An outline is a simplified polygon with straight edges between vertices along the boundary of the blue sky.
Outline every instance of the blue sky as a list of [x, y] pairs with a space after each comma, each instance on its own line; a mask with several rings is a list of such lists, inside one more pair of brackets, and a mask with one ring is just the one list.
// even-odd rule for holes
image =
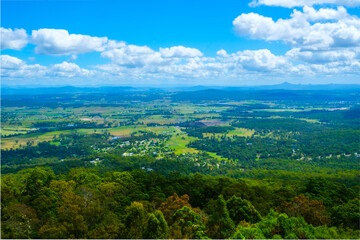
[[244, 85], [277, 84], [285, 81], [295, 83], [311, 84], [338, 83], [360, 83], [360, 0], [288, 0], [186, 1], [113, 1], [107, 0], [51, 1], [16, 1], [4, 0], [2, 4], [1, 15], [2, 19], [1, 32], [2, 43], [1, 68], [2, 84], [15, 86], [60, 85], [157, 85]]

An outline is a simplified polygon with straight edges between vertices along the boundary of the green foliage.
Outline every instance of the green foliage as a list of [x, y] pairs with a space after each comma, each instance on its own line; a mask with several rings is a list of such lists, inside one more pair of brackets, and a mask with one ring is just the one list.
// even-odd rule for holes
[[242, 197], [237, 197], [234, 195], [229, 199], [228, 199], [226, 203], [230, 218], [232, 219], [234, 223], [239, 223], [240, 221], [244, 221], [252, 223], [255, 223], [261, 220], [261, 216], [260, 214], [250, 202], [245, 199], [240, 198]]
[[18, 203], [11, 203], [4, 209], [2, 209], [2, 225], [1, 229], [2, 233], [2, 238], [12, 238], [16, 239], [25, 238], [34, 238], [36, 235], [36, 230], [40, 224], [40, 220], [37, 217], [36, 211], [30, 207], [24, 204]]
[[187, 195], [183, 195], [180, 199], [176, 193], [174, 193], [174, 194], [166, 199], [166, 202], [162, 203], [159, 209], [163, 213], [166, 220], [169, 225], [172, 225], [173, 221], [173, 216], [177, 210], [178, 210], [186, 206], [191, 208], [191, 206], [188, 202], [189, 200], [189, 196]]
[[277, 239], [281, 238], [288, 239], [318, 239], [351, 238], [357, 238], [359, 233], [360, 232], [344, 232], [335, 228], [329, 228], [325, 226], [314, 227], [306, 222], [303, 217], [289, 217], [285, 214], [281, 214], [274, 212], [276, 211], [271, 210], [267, 216], [259, 222], [255, 224], [249, 224], [245, 222], [241, 222], [238, 226], [235, 233], [231, 238], [254, 239]]
[[325, 206], [337, 205], [342, 204], [349, 201], [357, 196], [354, 190], [346, 187], [345, 185], [334, 182], [330, 182], [323, 178], [311, 178], [307, 181], [305, 190], [308, 196], [313, 199], [322, 200]]
[[66, 229], [65, 232], [67, 235], [73, 238], [80, 238], [84, 237], [88, 230], [88, 225], [87, 227], [86, 221], [84, 217], [85, 209], [86, 199], [73, 193], [68, 194], [66, 192], [58, 203], [57, 211], [59, 223]]
[[188, 207], [185, 206], [175, 212], [173, 216], [173, 223], [170, 229], [170, 238], [179, 239], [204, 239], [208, 237], [205, 234], [205, 228], [201, 214], [197, 213]]
[[235, 228], [234, 224], [232, 220], [229, 216], [229, 213], [226, 206], [226, 203], [222, 195], [219, 195], [219, 196], [216, 202], [214, 211], [212, 215], [210, 215], [209, 219], [206, 224], [207, 226], [207, 233], [209, 237], [214, 238], [220, 239], [221, 238], [226, 238], [230, 237], [233, 233], [235, 229]]
[[349, 202], [336, 206], [332, 208], [331, 217], [333, 226], [334, 225], [343, 225], [344, 227], [348, 227], [354, 229], [359, 229], [360, 227], [360, 202], [358, 198], [354, 198], [354, 199], [349, 201]]
[[299, 195], [301, 196], [296, 197], [290, 202], [284, 202], [278, 209], [283, 212], [285, 212], [288, 216], [293, 217], [297, 217], [301, 216], [309, 223], [315, 226], [324, 225], [330, 225], [330, 217], [325, 208], [321, 200], [320, 201], [316, 200], [311, 200], [303, 195]]
[[[72, 169], [65, 175], [55, 174], [47, 168], [34, 168], [11, 174], [2, 175], [2, 224], [2, 236], [9, 238], [102, 238], [107, 239], [130, 238], [189, 238], [193, 239], [208, 238], [304, 238], [354, 238], [358, 236], [359, 211], [358, 198], [354, 197], [355, 191], [343, 185], [325, 180], [310, 180], [306, 182], [291, 180], [286, 181], [265, 179], [261, 180], [238, 179], [197, 174], [185, 176], [175, 172], [168, 175], [162, 175], [153, 171], [134, 170], [130, 172], [124, 171], [100, 172], [85, 168]], [[327, 199], [327, 206], [322, 203], [322, 199]], [[271, 208], [284, 212], [280, 214], [275, 212]], [[234, 223], [239, 224], [235, 230]], [[260, 213], [267, 217], [261, 218]], [[331, 219], [329, 226], [329, 212]]]
[[167, 237], [168, 231], [168, 226], [166, 221], [161, 211], [158, 210], [153, 213], [150, 213], [148, 217], [146, 226], [144, 231], [143, 238], [148, 239], [163, 239]]
[[[265, 238], [260, 228], [246, 226], [238, 225], [238, 226], [235, 233], [231, 238], [234, 239], [265, 239]], [[274, 236], [276, 236], [275, 234]]]
[[32, 197], [30, 198], [34, 198], [39, 195], [41, 188], [49, 184], [50, 181], [55, 177], [54, 173], [50, 170], [51, 171], [48, 171], [42, 168], [36, 167], [37, 168], [24, 170], [22, 173], [26, 176], [25, 179], [26, 183], [25, 184], [24, 194], [25, 194]]
[[[136, 202], [132, 202], [130, 206], [125, 209], [126, 214], [124, 220], [125, 226], [127, 230], [127, 238], [134, 239], [139, 239], [143, 238], [143, 232], [145, 227], [146, 219], [146, 211], [142, 203]], [[153, 233], [147, 232], [147, 234], [151, 234]]]

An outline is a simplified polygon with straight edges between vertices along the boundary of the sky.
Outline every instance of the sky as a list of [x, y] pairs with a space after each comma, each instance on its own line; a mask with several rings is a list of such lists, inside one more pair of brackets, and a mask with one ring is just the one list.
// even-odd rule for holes
[[189, 86], [200, 85], [223, 86], [263, 85], [278, 84], [284, 82], [296, 84], [360, 84], [360, 0], [191, 0], [76, 0], [1, 0], [1, 86], [157, 86]]

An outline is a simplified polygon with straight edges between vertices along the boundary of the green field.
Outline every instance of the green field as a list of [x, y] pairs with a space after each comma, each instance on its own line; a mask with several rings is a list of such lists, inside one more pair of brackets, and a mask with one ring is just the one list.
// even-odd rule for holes
[[188, 136], [185, 134], [182, 134], [178, 135], [174, 135], [166, 142], [166, 146], [170, 147], [170, 148], [174, 149], [175, 154], [192, 153], [197, 153], [200, 152], [196, 149], [192, 148], [188, 148], [187, 145], [188, 144], [192, 141], [197, 140], [197, 138], [192, 137]]
[[220, 139], [225, 136], [226, 137], [228, 137], [233, 138], [234, 136], [245, 137], [250, 137], [254, 135], [255, 131], [250, 129], [242, 128], [237, 128], [234, 130], [232, 130], [227, 133], [203, 133], [203, 137], [209, 138], [211, 137], [215, 137], [216, 139]]

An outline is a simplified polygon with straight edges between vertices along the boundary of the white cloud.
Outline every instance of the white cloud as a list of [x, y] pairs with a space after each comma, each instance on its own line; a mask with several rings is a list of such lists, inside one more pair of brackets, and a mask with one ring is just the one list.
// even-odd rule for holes
[[249, 5], [254, 7], [259, 5], [276, 6], [284, 7], [289, 8], [307, 6], [320, 5], [329, 4], [343, 6], [353, 7], [360, 6], [360, 1], [358, 0], [253, 0]]
[[2, 55], [0, 56], [1, 66], [1, 76], [7, 78], [24, 78], [37, 76], [41, 76], [45, 74], [47, 68], [38, 64], [31, 65], [27, 65], [24, 61], [18, 58], [7, 55]]
[[103, 51], [108, 41], [107, 37], [94, 37], [86, 35], [76, 34], [69, 34], [68, 30], [56, 29], [41, 29], [37, 30], [32, 30], [32, 43], [36, 44], [35, 52], [39, 54], [58, 55], [68, 55], [77, 54], [95, 51]]
[[311, 51], [305, 50], [303, 51], [299, 48], [294, 48], [286, 53], [286, 57], [294, 61], [300, 61], [309, 63], [313, 64], [317, 64], [333, 62], [341, 62], [351, 64], [351, 62], [355, 61], [360, 58], [360, 48], [348, 49], [339, 49], [328, 51]]
[[0, 30], [1, 34], [1, 50], [8, 49], [19, 50], [23, 48], [27, 45], [28, 41], [28, 37], [26, 31], [23, 29], [15, 29], [13, 30], [9, 28], [10, 29], [2, 28], [1, 26]]
[[121, 48], [126, 46], [126, 43], [123, 41], [121, 41], [109, 40], [105, 47], [106, 49], [110, 49]]
[[[141, 82], [145, 81], [163, 83], [170, 81], [176, 82], [213, 80], [234, 81], [248, 79], [265, 81], [265, 79], [290, 79], [294, 78], [309, 79], [309, 77], [359, 75], [360, 69], [360, 27], [359, 18], [349, 15], [344, 7], [334, 9], [328, 8], [316, 10], [310, 7], [304, 7], [302, 11], [294, 10], [289, 19], [279, 19], [275, 21], [271, 18], [254, 13], [242, 14], [233, 21], [236, 32], [241, 35], [248, 35], [252, 38], [270, 41], [282, 41], [294, 48], [283, 55], [275, 55], [269, 49], [249, 50], [229, 53], [222, 49], [216, 52], [216, 57], [206, 57], [200, 50], [183, 46], [176, 46], [154, 50], [147, 46], [128, 45], [124, 42], [83, 35], [69, 34], [66, 30], [42, 29], [33, 32], [32, 43], [36, 44], [35, 51], [40, 54], [61, 55], [69, 55], [68, 60], [54, 65], [44, 66], [37, 64], [29, 64], [18, 58], [6, 55], [1, 56], [1, 75], [5, 80], [12, 79], [43, 79], [55, 81], [65, 80], [69, 82], [104, 81], [132, 81]], [[78, 54], [92, 51], [100, 51], [102, 57], [109, 60], [108, 64], [97, 65], [87, 69], [81, 67], [75, 63]]]
[[294, 12], [291, 16], [296, 19], [300, 19], [298, 20], [304, 19], [309, 21], [328, 20], [338, 20], [346, 18], [350, 16], [345, 8], [341, 6], [336, 9], [326, 8], [320, 8], [319, 10], [315, 10], [314, 8], [306, 6], [304, 6], [303, 11], [303, 12], [298, 11], [294, 11]]
[[175, 47], [167, 48], [160, 48], [159, 51], [161, 53], [162, 57], [169, 58], [180, 58], [195, 57], [199, 57], [203, 55], [198, 49], [190, 48], [182, 46], [173, 46]]
[[0, 55], [1, 70], [2, 69], [17, 69], [21, 67], [25, 63], [20, 59], [7, 55]]
[[268, 79], [278, 79], [283, 80], [285, 76], [288, 80], [294, 78], [309, 79], [321, 76], [332, 77], [347, 74], [353, 76], [359, 73], [359, 68], [360, 50], [353, 50], [346, 48], [341, 48], [337, 50], [329, 51], [320, 50], [316, 51], [297, 48], [291, 50], [282, 56], [275, 55], [269, 49], [251, 50], [246, 50], [233, 53], [228, 53], [222, 49], [217, 52], [217, 56], [213, 58], [200, 56], [190, 57], [184, 57], [179, 60], [177, 57], [167, 58], [163, 57], [160, 52], [155, 51], [145, 46], [138, 46], [130, 45], [120, 49], [112, 49], [104, 52], [102, 55], [112, 61], [109, 64], [97, 65], [96, 68], [101, 71], [108, 74], [110, 79], [124, 79], [138, 82], [151, 81], [197, 81], [213, 79], [217, 79], [223, 81], [238, 79], [253, 79], [254, 81]]
[[[293, 64], [287, 67], [289, 72], [318, 76], [325, 75], [339, 75], [349, 74], [353, 76], [359, 73], [358, 63], [360, 58], [360, 19], [356, 16], [349, 15], [344, 7], [337, 7], [337, 9], [323, 8], [316, 10], [311, 7], [305, 6], [302, 11], [294, 10], [289, 19], [279, 19], [275, 21], [271, 18], [260, 15], [255, 13], [243, 14], [236, 18], [233, 23], [236, 32], [240, 35], [247, 35], [254, 39], [262, 39], [266, 41], [282, 41], [293, 48], [280, 58], [280, 64], [274, 68], [268, 68], [272, 71], [279, 70], [282, 61]], [[251, 62], [250, 66], [257, 66], [256, 62]], [[269, 65], [263, 64], [265, 69]]]
[[138, 67], [142, 67], [146, 65], [159, 64], [163, 62], [163, 60], [160, 53], [155, 51], [150, 48], [146, 46], [126, 45], [124, 47], [120, 48], [113, 49], [107, 50], [101, 53], [102, 57], [111, 59], [116, 64], [132, 68]]
[[269, 17], [265, 17], [260, 15], [256, 13], [249, 13], [247, 14], [242, 14], [236, 18], [233, 22], [234, 27], [236, 32], [240, 35], [249, 35], [253, 38], [257, 38], [269, 40], [278, 40], [285, 37], [280, 35], [282, 30], [278, 28], [284, 25], [276, 26], [275, 22]]
[[304, 7], [303, 12], [294, 10], [290, 19], [279, 19], [276, 21], [270, 18], [255, 13], [243, 14], [237, 17], [233, 22], [236, 33], [249, 36], [254, 39], [262, 39], [268, 41], [283, 41], [289, 45], [306, 49], [318, 50], [321, 49], [329, 49], [339, 47], [353, 47], [360, 46], [360, 19], [355, 16], [350, 16], [342, 6], [337, 9], [324, 9], [316, 10], [310, 7]]
[[48, 77], [72, 78], [75, 77], [90, 77], [96, 74], [96, 70], [91, 70], [83, 69], [74, 63], [64, 62], [59, 64], [55, 64], [50, 66], [44, 66], [37, 64], [28, 65], [22, 60], [18, 58], [7, 55], [0, 55], [1, 67], [1, 76], [8, 78], [25, 78]]
[[[288, 80], [296, 78], [316, 79], [320, 76], [332, 77], [341, 76], [343, 77], [348, 75], [353, 77], [360, 73], [359, 54], [355, 55], [350, 51], [343, 49], [343, 53], [336, 52], [330, 53], [326, 51], [319, 51], [318, 55], [314, 54], [310, 56], [307, 55], [309, 51], [300, 52], [300, 50], [293, 50], [282, 56], [273, 55], [269, 49], [262, 49], [260, 50], [248, 50], [232, 53], [228, 53], [224, 50], [218, 50], [216, 58], [202, 57], [188, 57], [178, 61], [171, 58], [166, 58], [162, 60], [152, 61], [144, 61], [140, 64], [129, 64], [128, 59], [135, 59], [129, 56], [124, 57], [125, 50], [122, 50], [120, 55], [114, 55], [108, 56], [112, 61], [108, 64], [100, 65], [96, 66], [97, 69], [107, 74], [109, 79], [124, 79], [128, 81], [144, 82], [148, 81], [152, 82], [185, 81], [197, 81], [213, 79], [224, 81], [234, 81], [234, 79], [251, 79], [254, 81], [268, 79], [277, 79], [283, 82], [284, 76]], [[129, 51], [126, 53], [135, 52], [135, 56], [142, 54], [153, 56], [159, 53], [146, 47], [141, 47], [135, 51]]]
[[[266, 49], [251, 51], [250, 50], [229, 54], [224, 50], [217, 51], [217, 58], [202, 57], [196, 56], [192, 57], [182, 54], [173, 54], [169, 57], [163, 58], [160, 52], [157, 52], [147, 47], [142, 47], [130, 45], [124, 48], [118, 49], [114, 49], [103, 52], [102, 56], [110, 59], [112, 63], [96, 66], [99, 70], [104, 71], [114, 76], [130, 79], [151, 78], [157, 78], [162, 77], [176, 79], [212, 78], [217, 77], [221, 78], [238, 77], [245, 73], [252, 74], [267, 72], [271, 71], [284, 74], [288, 72], [293, 72], [294, 68], [287, 58], [282, 56], [276, 56]], [[177, 56], [182, 56], [183, 58], [179, 60]]]
[[168, 48], [160, 48], [158, 52], [146, 46], [125, 45], [124, 47], [116, 49], [112, 49], [102, 52], [101, 56], [111, 60], [111, 64], [100, 65], [96, 66], [97, 68], [115, 75], [128, 76], [130, 75], [140, 77], [148, 75], [155, 76], [191, 77], [192, 78], [210, 76], [219, 76], [223, 74], [243, 72], [256, 72], [277, 71], [286, 67], [290, 67], [291, 64], [287, 63], [287, 58], [273, 55], [270, 51], [266, 49], [254, 51], [250, 50], [229, 54], [224, 50], [217, 51], [217, 58], [202, 57], [202, 53], [196, 49], [179, 46]]
[[65, 62], [65, 61], [60, 64], [56, 64], [51, 67], [49, 73], [51, 75], [55, 75], [63, 77], [70, 77], [89, 76], [95, 73], [86, 69], [81, 69], [77, 64], [73, 63]]
[[221, 57], [227, 57], [228, 56], [227, 52], [223, 49], [222, 49], [218, 51], [217, 52], [216, 54]]
[[155, 51], [147, 46], [141, 46], [121, 44], [118, 48], [108, 49], [101, 53], [102, 57], [110, 59], [114, 63], [125, 67], [132, 68], [139, 68], [162, 64], [165, 65], [172, 63], [176, 63], [180, 61], [185, 60], [189, 58], [199, 57], [203, 55], [198, 49], [191, 48], [180, 46], [176, 46], [168, 48], [160, 48], [159, 51]]
[[245, 69], [251, 71], [256, 71], [260, 72], [267, 71], [275, 71], [280, 70], [289, 66], [290, 65], [285, 58], [280, 56], [276, 56], [269, 51], [268, 49], [260, 49], [262, 50], [250, 51], [252, 50], [247, 50], [240, 52], [231, 55], [233, 59]]

